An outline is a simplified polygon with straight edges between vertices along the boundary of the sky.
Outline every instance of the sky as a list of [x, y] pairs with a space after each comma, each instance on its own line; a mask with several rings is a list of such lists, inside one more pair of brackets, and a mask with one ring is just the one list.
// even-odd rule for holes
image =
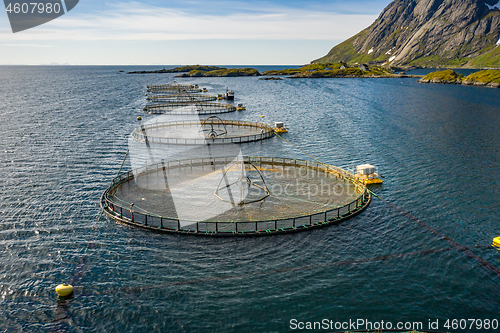
[[28, 30], [12, 33], [6, 11], [0, 11], [0, 65], [68, 64], [73, 65], [178, 65], [195, 64], [218, 65], [295, 65], [305, 64], [326, 54], [332, 47], [371, 25], [385, 7], [389, 4], [391, 0], [362, 0], [298, 1], [294, 0], [246, 1], [148, 0], [126, 1], [80, 0], [79, 4], [72, 10], [59, 18]]

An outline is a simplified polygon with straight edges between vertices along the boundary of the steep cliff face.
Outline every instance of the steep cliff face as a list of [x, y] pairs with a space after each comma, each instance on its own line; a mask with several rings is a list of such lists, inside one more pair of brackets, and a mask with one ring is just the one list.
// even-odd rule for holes
[[325, 56], [312, 62], [336, 62], [340, 61], [385, 63], [395, 66], [404, 65], [439, 66], [500, 67], [500, 5], [499, 0], [395, 0], [385, 8], [378, 18], [371, 26], [344, 42], [336, 46]]

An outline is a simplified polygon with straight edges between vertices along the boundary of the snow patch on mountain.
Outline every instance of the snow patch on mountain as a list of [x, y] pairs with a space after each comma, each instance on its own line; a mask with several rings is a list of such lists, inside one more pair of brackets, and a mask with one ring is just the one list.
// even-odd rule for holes
[[496, 4], [492, 6], [488, 4], [485, 5], [489, 8], [489, 10], [495, 9], [496, 8], [500, 10], [500, 4], [498, 3], [496, 3]]

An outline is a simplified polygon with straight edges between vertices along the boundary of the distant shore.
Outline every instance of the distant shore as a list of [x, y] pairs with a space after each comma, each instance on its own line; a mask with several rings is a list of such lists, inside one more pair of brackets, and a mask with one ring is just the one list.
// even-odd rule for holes
[[495, 70], [491, 69], [478, 71], [465, 77], [461, 74], [456, 73], [450, 69], [432, 72], [426, 75], [407, 74], [404, 70], [412, 70], [416, 68], [412, 67], [393, 67], [389, 68], [366, 64], [348, 64], [341, 62], [339, 63], [313, 64], [308, 64], [298, 68], [289, 68], [277, 70], [270, 70], [260, 73], [257, 69], [251, 68], [228, 68], [215, 66], [193, 65], [182, 66], [169, 69], [164, 68], [156, 70], [134, 71], [126, 74], [149, 74], [176, 73], [176, 78], [191, 77], [231, 77], [254, 76], [263, 76], [261, 80], [278, 80], [282, 77], [289, 79], [312, 78], [393, 78], [397, 79], [404, 78], [416, 78], [421, 83], [457, 84], [500, 88], [500, 70]]
[[320, 75], [296, 75], [288, 77], [290, 79], [312, 78], [364, 78], [368, 79], [381, 78], [423, 78], [423, 75], [406, 75], [408, 74], [400, 75], [396, 74], [390, 75], [324, 75], [318, 74]]

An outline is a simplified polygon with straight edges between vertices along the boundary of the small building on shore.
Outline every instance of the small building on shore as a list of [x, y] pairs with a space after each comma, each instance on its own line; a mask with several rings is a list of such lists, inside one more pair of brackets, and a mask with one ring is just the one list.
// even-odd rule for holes
[[366, 64], [361, 64], [359, 67], [360, 70], [365, 71], [369, 71], [369, 66]]

